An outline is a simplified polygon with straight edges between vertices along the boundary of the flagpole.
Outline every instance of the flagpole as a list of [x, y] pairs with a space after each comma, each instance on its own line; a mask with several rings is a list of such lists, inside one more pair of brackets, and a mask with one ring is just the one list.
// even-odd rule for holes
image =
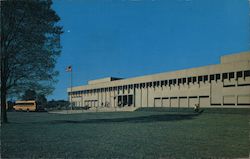
[[73, 72], [72, 74], [73, 70], [71, 65], [69, 66], [67, 66], [66, 71], [66, 72], [70, 72], [70, 92], [69, 96], [70, 96], [68, 100], [69, 100], [70, 104], [70, 106], [71, 108], [69, 109], [73, 110], [73, 105], [72, 98], [73, 94], [72, 90], [73, 82]]
[[71, 65], [71, 70], [70, 74], [71, 72], [70, 77], [70, 82], [71, 96], [70, 95], [71, 100], [70, 98], [71, 104], [71, 111], [72, 109], [72, 105], [73, 107], [72, 100], [72, 94], [73, 96], [72, 87], [72, 77], [73, 75], [72, 74], [73, 70]]

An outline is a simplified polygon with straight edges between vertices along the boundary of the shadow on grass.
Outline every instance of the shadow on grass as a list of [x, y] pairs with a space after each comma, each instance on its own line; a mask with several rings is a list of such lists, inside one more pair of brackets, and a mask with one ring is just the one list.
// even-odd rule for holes
[[[94, 119], [78, 120], [56, 120], [43, 122], [41, 123], [50, 124], [90, 124], [95, 123], [93, 124], [110, 123], [148, 123], [152, 122], [171, 121], [188, 120], [192, 119], [200, 114], [201, 113], [193, 113], [191, 114], [167, 114], [155, 115], [143, 116], [135, 117], [117, 118]], [[37, 122], [33, 122], [31, 123], [37, 124]]]

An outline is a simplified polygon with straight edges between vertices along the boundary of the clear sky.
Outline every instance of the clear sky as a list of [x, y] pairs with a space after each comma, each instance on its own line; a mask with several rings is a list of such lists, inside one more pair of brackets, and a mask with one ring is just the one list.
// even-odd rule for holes
[[57, 64], [56, 69], [60, 72], [54, 93], [47, 98], [52, 99], [67, 99], [66, 87], [69, 87], [69, 73], [65, 72], [66, 65], [72, 65], [73, 69], [73, 85], [77, 86], [86, 84], [88, 80], [112, 76], [126, 78], [195, 67], [219, 63], [220, 56], [227, 54], [250, 50], [250, 39], [249, 0], [54, 0], [53, 7], [61, 18], [60, 24], [64, 27], [64, 33], [61, 38], [62, 52]]

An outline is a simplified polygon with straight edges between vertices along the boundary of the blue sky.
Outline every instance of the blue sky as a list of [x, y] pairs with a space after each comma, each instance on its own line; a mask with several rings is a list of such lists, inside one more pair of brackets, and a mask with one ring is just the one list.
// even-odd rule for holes
[[86, 84], [88, 80], [112, 76], [125, 78], [189, 68], [219, 63], [220, 56], [227, 54], [250, 50], [250, 35], [249, 4], [248, 0], [55, 0], [53, 6], [55, 10], [61, 18], [60, 24], [64, 27], [64, 33], [61, 38], [62, 53], [58, 60], [56, 68], [60, 73], [58, 77], [59, 82], [55, 86], [56, 88], [53, 94], [48, 97], [48, 99], [67, 99], [67, 95], [66, 90], [69, 85], [69, 73], [65, 72], [66, 65], [72, 65], [73, 69], [73, 85], [77, 86]]

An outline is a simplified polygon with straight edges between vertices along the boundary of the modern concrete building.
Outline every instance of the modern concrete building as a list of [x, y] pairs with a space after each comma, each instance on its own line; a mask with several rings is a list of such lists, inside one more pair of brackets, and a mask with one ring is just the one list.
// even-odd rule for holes
[[77, 106], [85, 106], [87, 105], [94, 108], [99, 107], [115, 108], [132, 107], [138, 108], [141, 107], [194, 107], [195, 104], [199, 104], [202, 107], [222, 107], [243, 108], [250, 107], [250, 52], [244, 52], [242, 53], [222, 56], [220, 60], [220, 64], [169, 72], [124, 79], [111, 77], [89, 81], [87, 85], [75, 87], [72, 88], [72, 93], [70, 87], [68, 90], [69, 99]]

